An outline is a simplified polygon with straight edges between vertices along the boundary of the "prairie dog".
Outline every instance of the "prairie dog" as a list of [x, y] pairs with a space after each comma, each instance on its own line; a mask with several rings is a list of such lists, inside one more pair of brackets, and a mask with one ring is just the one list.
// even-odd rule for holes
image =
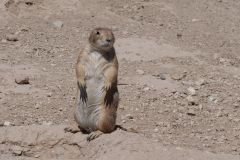
[[111, 30], [107, 28], [95, 28], [90, 34], [88, 43], [85, 47], [80, 53], [77, 62], [76, 67], [76, 71], [78, 91], [76, 101], [76, 108], [74, 116], [76, 122], [81, 130], [92, 134], [87, 138], [90, 140], [96, 138], [103, 133], [109, 133], [115, 130], [116, 126], [116, 122], [117, 110], [119, 101], [119, 97], [117, 85], [118, 77], [118, 61], [115, 52], [114, 46], [115, 38]]

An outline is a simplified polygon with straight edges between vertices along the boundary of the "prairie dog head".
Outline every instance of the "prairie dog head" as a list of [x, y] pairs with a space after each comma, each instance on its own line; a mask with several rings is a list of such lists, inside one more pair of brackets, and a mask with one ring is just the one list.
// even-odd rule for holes
[[115, 38], [111, 29], [107, 28], [95, 28], [91, 33], [89, 38], [89, 42], [93, 47], [97, 49], [106, 51], [112, 49], [115, 41]]

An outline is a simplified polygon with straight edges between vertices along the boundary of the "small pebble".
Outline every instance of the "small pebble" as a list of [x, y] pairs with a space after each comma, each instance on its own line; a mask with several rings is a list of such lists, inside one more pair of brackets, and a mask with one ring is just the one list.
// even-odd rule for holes
[[54, 20], [53, 25], [58, 28], [62, 28], [63, 26], [63, 22], [59, 20], [56, 21], [55, 22]]
[[185, 73], [179, 74], [175, 74], [171, 75], [171, 78], [174, 80], [181, 80], [187, 76], [187, 73], [183, 72]]
[[30, 84], [29, 81], [29, 77], [25, 77], [23, 78], [22, 76], [21, 78], [17, 78], [16, 77], [15, 82], [20, 85]]
[[196, 103], [196, 102], [193, 97], [189, 95], [190, 96], [186, 97], [187, 100], [189, 105], [195, 105]]
[[154, 131], [156, 133], [160, 130], [157, 128], [155, 128]]
[[13, 154], [16, 156], [21, 156], [23, 151], [23, 149], [19, 146], [13, 146], [12, 149]]
[[233, 105], [235, 108], [239, 108], [240, 106], [238, 103], [234, 103]]
[[52, 95], [52, 93], [48, 93], [47, 96], [47, 97], [51, 97]]
[[36, 155], [33, 157], [38, 158], [40, 157], [40, 155]]
[[122, 123], [126, 123], [126, 120], [122, 120]]
[[166, 80], [166, 76], [162, 73], [158, 73], [160, 74], [154, 74], [153, 76], [157, 78], [157, 79]]
[[148, 87], [146, 87], [142, 90], [145, 91], [149, 91], [151, 89]]
[[199, 86], [201, 86], [207, 83], [206, 82], [204, 79], [200, 79], [196, 81], [195, 84]]
[[218, 102], [217, 97], [212, 95], [213, 96], [209, 96], [208, 99], [208, 101], [211, 102], [217, 103]]
[[162, 72], [161, 74], [160, 72], [159, 77], [161, 80], [166, 80], [166, 78], [164, 74]]
[[198, 19], [192, 19], [192, 22], [196, 22], [200, 20]]
[[190, 109], [187, 113], [187, 115], [191, 116], [195, 116], [196, 114], [194, 110]]
[[12, 34], [8, 34], [7, 36], [6, 34], [6, 40], [9, 41], [15, 42], [19, 40], [18, 39], [17, 35]]
[[2, 39], [1, 41], [2, 43], [6, 43], [8, 41], [6, 39]]
[[187, 90], [189, 95], [194, 96], [196, 95], [196, 91], [193, 87], [189, 87]]
[[12, 123], [8, 121], [5, 121], [3, 125], [5, 126], [9, 126], [13, 124]]
[[36, 104], [35, 107], [35, 109], [39, 109], [39, 104]]
[[137, 74], [142, 75], [144, 75], [145, 72], [142, 70], [138, 69], [136, 70]]

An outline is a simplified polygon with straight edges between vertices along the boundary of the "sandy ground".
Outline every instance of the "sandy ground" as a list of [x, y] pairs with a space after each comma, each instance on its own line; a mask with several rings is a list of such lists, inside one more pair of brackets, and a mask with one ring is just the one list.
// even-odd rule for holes
[[[240, 53], [240, 1], [232, 0], [203, 0], [199, 1], [185, 0], [122, 0], [26, 0], [0, 0], [0, 125], [4, 124], [0, 129], [0, 159], [39, 159], [50, 158], [74, 159], [81, 157], [87, 159], [98, 159], [123, 158], [138, 159], [151, 156], [155, 160], [163, 155], [162, 159], [174, 160], [180, 157], [192, 159], [239, 159], [240, 149]], [[62, 131], [62, 126], [72, 123], [73, 114], [76, 92], [76, 81], [74, 68], [79, 50], [83, 47], [87, 40], [89, 32], [96, 26], [112, 27], [116, 38], [115, 46], [120, 65], [119, 80], [120, 103], [118, 113], [118, 124], [122, 125], [127, 128], [133, 128], [140, 133], [134, 134], [118, 131], [101, 137], [95, 141], [88, 143], [84, 141], [86, 135], [69, 135]], [[41, 133], [47, 133], [41, 140], [35, 139], [36, 143], [30, 144], [24, 141], [22, 137], [14, 139], [14, 136], [8, 139], [7, 135], [14, 132], [29, 136], [28, 140]], [[29, 84], [20, 85], [15, 82], [29, 77]], [[44, 151], [52, 147], [56, 152], [44, 154], [40, 152], [42, 147]], [[57, 132], [54, 146], [48, 138], [52, 138], [53, 131]], [[83, 141], [71, 144], [69, 136]], [[5, 127], [4, 123], [11, 126]]]

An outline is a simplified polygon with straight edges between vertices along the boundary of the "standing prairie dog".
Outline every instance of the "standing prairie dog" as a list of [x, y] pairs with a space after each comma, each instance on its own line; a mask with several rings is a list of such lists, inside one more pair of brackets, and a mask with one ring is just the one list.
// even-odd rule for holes
[[116, 122], [117, 110], [119, 101], [119, 97], [117, 85], [118, 77], [118, 61], [115, 52], [114, 46], [115, 39], [111, 29], [105, 28], [96, 28], [90, 33], [89, 42], [85, 47], [80, 53], [77, 61], [76, 68], [77, 83], [78, 87], [78, 92], [76, 100], [76, 110], [74, 116], [76, 122], [81, 130], [91, 134], [89, 135], [88, 140], [91, 140], [98, 137], [103, 133], [109, 133], [115, 130], [116, 126]]

